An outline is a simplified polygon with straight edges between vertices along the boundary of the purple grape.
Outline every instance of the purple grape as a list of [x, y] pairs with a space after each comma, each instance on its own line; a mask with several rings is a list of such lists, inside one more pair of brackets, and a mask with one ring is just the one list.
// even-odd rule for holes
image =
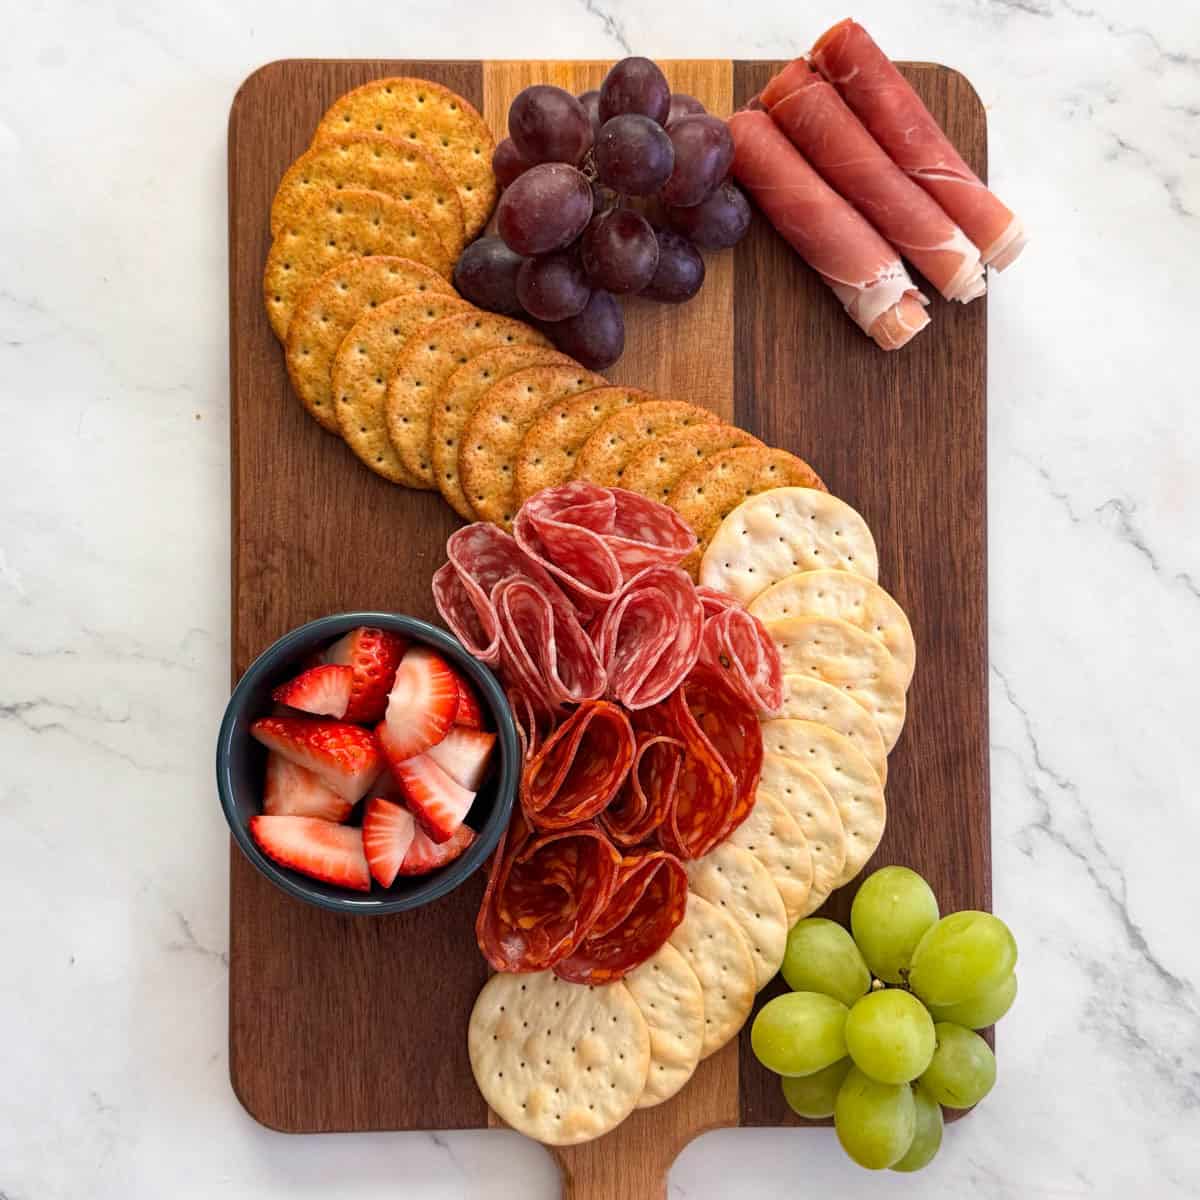
[[525, 260], [517, 275], [516, 292], [523, 308], [536, 319], [551, 322], [557, 322], [576, 315], [583, 311], [591, 295], [591, 288], [582, 266], [577, 248], [573, 246], [566, 250]]
[[673, 229], [698, 246], [712, 250], [724, 249], [736, 244], [746, 232], [751, 219], [751, 209], [743, 192], [731, 181], [725, 180], [714, 193], [698, 205], [681, 208], [667, 208], [666, 216]]
[[672, 93], [666, 124], [666, 128], [670, 129], [671, 125], [685, 115], [694, 114], [702, 114], [706, 111], [703, 104], [693, 96], [683, 93]]
[[520, 153], [511, 138], [505, 138], [497, 144], [493, 155], [492, 166], [501, 189], [507, 188], [532, 165]]
[[662, 202], [673, 207], [685, 207], [698, 204], [713, 192], [727, 174], [733, 159], [734, 149], [732, 138], [724, 121], [706, 114], [693, 114], [681, 118], [668, 131], [674, 150], [674, 165], [671, 175], [660, 191]]
[[593, 218], [583, 236], [581, 245], [583, 265], [589, 277], [597, 286], [619, 294], [641, 291], [653, 278], [658, 262], [658, 243], [653, 229], [643, 216], [629, 208], [617, 208]]
[[577, 165], [592, 144], [593, 136], [591, 122], [580, 101], [563, 89], [551, 85], [537, 84], [524, 89], [513, 99], [508, 116], [509, 134], [517, 150], [528, 163], [558, 162]]
[[497, 207], [496, 226], [505, 243], [518, 254], [527, 256], [547, 253], [567, 246], [580, 235], [592, 215], [593, 199], [591, 186], [587, 178], [573, 167], [562, 163], [542, 163], [528, 169], [504, 191]]
[[599, 114], [600, 94], [599, 90], [590, 90], [580, 94], [577, 98], [589, 119], [592, 129], [593, 141], [598, 137], [602, 122]]
[[670, 108], [671, 94], [668, 82], [659, 67], [649, 59], [642, 57], [628, 57], [615, 64], [607, 74], [600, 89], [599, 113], [602, 123], [622, 114], [641, 114], [661, 125], [666, 122]]
[[645, 297], [667, 303], [682, 303], [692, 298], [701, 288], [705, 275], [704, 259], [689, 241], [668, 229], [655, 229], [659, 250], [658, 266], [650, 283], [640, 294]]
[[581, 314], [547, 326], [547, 332], [558, 349], [574, 358], [589, 370], [601, 370], [610, 366], [620, 358], [624, 348], [624, 323], [622, 311], [617, 301], [605, 290], [595, 290]]
[[631, 113], [616, 116], [605, 123], [594, 149], [596, 167], [601, 182], [623, 195], [651, 195], [669, 179], [674, 163], [674, 149], [670, 138], [660, 125], [644, 115]]
[[457, 291], [467, 300], [488, 311], [512, 315], [520, 314], [522, 309], [517, 293], [517, 276], [525, 259], [513, 252], [499, 237], [488, 236], [479, 239], [465, 248], [454, 269], [453, 283]]

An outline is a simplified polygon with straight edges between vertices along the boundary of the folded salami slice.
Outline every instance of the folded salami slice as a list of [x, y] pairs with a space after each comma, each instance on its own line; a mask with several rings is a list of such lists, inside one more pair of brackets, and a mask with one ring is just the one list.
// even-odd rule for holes
[[583, 984], [602, 984], [619, 979], [656, 953], [682, 921], [686, 909], [688, 886], [686, 870], [678, 859], [662, 851], [645, 851], [623, 858], [612, 896], [587, 935], [572, 954], [560, 961], [553, 970], [562, 979]]
[[565, 829], [603, 813], [623, 785], [635, 758], [636, 740], [628, 715], [616, 705], [605, 701], [591, 701], [580, 705], [545, 741], [527, 761], [521, 780], [521, 805], [528, 822], [543, 830]]
[[606, 610], [595, 632], [595, 644], [607, 678], [607, 695], [634, 711], [660, 703], [683, 682], [699, 658], [705, 613], [691, 578], [678, 567], [655, 566], [646, 568], [630, 578]]
[[487, 962], [498, 972], [532, 972], [549, 969], [576, 950], [612, 897], [621, 869], [621, 855], [597, 827], [589, 823], [570, 830], [536, 834], [518, 810], [493, 857], [489, 880], [476, 923], [477, 942]]
[[676, 738], [650, 732], [639, 732], [637, 736], [637, 750], [632, 767], [617, 797], [602, 814], [600, 822], [617, 845], [628, 847], [643, 843], [657, 831], [669, 815], [684, 754], [684, 744]]
[[778, 710], [783, 700], [782, 669], [778, 648], [761, 622], [732, 597], [711, 588], [697, 588], [705, 615], [699, 661], [709, 669], [723, 676], [726, 683], [759, 712], [770, 714]]

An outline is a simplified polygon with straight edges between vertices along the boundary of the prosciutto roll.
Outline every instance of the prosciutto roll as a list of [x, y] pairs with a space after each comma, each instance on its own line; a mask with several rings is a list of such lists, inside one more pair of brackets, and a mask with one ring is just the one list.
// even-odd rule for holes
[[733, 172], [777, 230], [833, 290], [852, 319], [884, 350], [900, 349], [929, 323], [921, 293], [917, 290], [893, 247], [842, 197], [825, 183], [764, 110], [743, 110], [733, 114], [728, 123], [735, 145]]
[[982, 295], [987, 290], [978, 249], [932, 197], [903, 172], [875, 140], [834, 89], [801, 58], [773, 77], [759, 97], [775, 122], [827, 183], [855, 207], [946, 299], [965, 303]]
[[979, 249], [983, 263], [1002, 271], [1016, 259], [1027, 241], [1021, 221], [993, 195], [965, 163], [908, 82], [861, 26], [847, 18], [833, 27], [818, 40], [810, 54], [811, 61], [840, 94], [880, 146], [909, 177], [933, 197]]

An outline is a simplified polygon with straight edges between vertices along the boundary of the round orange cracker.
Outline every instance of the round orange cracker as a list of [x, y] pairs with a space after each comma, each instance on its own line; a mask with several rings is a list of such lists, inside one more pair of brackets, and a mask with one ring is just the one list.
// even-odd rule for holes
[[580, 449], [572, 478], [588, 480], [603, 486], [620, 486], [624, 468], [630, 458], [648, 442], [676, 430], [699, 424], [719, 421], [717, 415], [709, 410], [684, 402], [665, 400], [650, 400], [618, 412], [598, 426]]
[[664, 503], [675, 485], [687, 472], [696, 468], [706, 459], [721, 451], [749, 446], [763, 446], [759, 439], [732, 425], [706, 423], [683, 428], [643, 445], [627, 464], [622, 475], [621, 486]]

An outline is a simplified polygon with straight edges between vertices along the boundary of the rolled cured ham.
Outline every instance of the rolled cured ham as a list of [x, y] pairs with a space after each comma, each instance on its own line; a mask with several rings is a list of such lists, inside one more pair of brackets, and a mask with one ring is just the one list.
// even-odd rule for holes
[[797, 59], [771, 79], [758, 98], [775, 122], [827, 183], [859, 211], [946, 299], [965, 303], [982, 295], [987, 290], [978, 248], [930, 195], [902, 171], [868, 131], [829, 82], [814, 72], [805, 60]]
[[833, 290], [852, 319], [886, 351], [901, 348], [930, 322], [920, 295], [896, 252], [879, 233], [812, 168], [765, 111], [748, 109], [734, 113], [728, 123], [735, 145], [733, 172], [777, 230]]
[[830, 29], [814, 44], [810, 58], [819, 71], [829, 80], [881, 147], [909, 177], [933, 197], [979, 249], [983, 263], [1002, 271], [1018, 257], [1027, 240], [1021, 221], [995, 197], [965, 163], [909, 83], [861, 26], [847, 18]]

